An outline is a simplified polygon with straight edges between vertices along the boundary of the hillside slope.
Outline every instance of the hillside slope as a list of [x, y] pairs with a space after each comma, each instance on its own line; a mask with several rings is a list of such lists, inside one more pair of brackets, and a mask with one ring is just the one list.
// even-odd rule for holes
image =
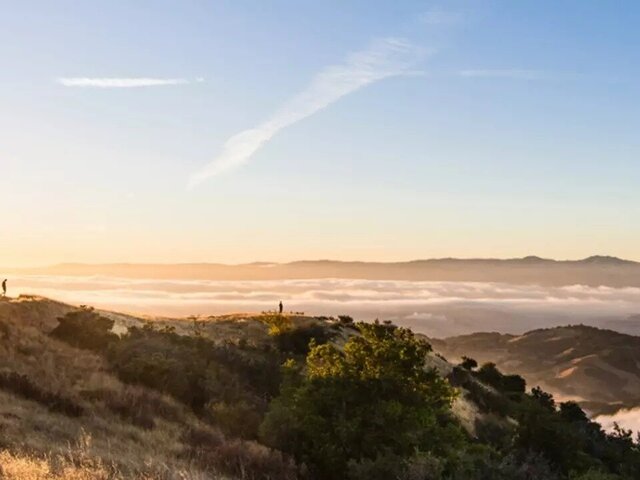
[[471, 357], [482, 363], [494, 361], [501, 370], [522, 375], [530, 385], [539, 385], [561, 399], [577, 401], [594, 413], [602, 413], [614, 411], [623, 407], [633, 407], [640, 404], [640, 337], [582, 325], [535, 330], [518, 336], [495, 333], [479, 333], [431, 341], [436, 349], [452, 360], [464, 355]]
[[[75, 348], [50, 336], [60, 317], [75, 311], [77, 307], [36, 296], [24, 296], [14, 299], [0, 299], [0, 458], [0, 467], [8, 479], [110, 478], [114, 471], [123, 478], [194, 479], [222, 478], [225, 471], [232, 477], [239, 466], [243, 478], [264, 478], [246, 471], [250, 464], [265, 469], [265, 478], [287, 478], [270, 476], [269, 469], [278, 471], [279, 455], [254, 442], [230, 438], [172, 398], [144, 387], [124, 383], [112, 372], [104, 358], [88, 350]], [[154, 328], [175, 332], [186, 337], [195, 336], [207, 339], [223, 348], [233, 345], [245, 345], [253, 351], [270, 351], [274, 345], [262, 314], [232, 314], [201, 319], [154, 319]], [[454, 403], [453, 411], [467, 430], [474, 435], [477, 421], [485, 415], [462, 394]], [[194, 455], [194, 442], [212, 440], [222, 445], [212, 474], [210, 463], [204, 466]], [[113, 331], [122, 333], [132, 327], [145, 328], [149, 320], [114, 312], [100, 311], [101, 315], [114, 321]], [[290, 319], [300, 328], [329, 328], [329, 319], [290, 315]], [[453, 366], [438, 356], [430, 353], [426, 363], [445, 376], [450, 374]], [[342, 346], [356, 331], [351, 329], [340, 329], [331, 341]]]
[[[253, 442], [228, 438], [173, 398], [141, 386], [125, 384], [113, 374], [104, 358], [87, 350], [75, 348], [51, 337], [49, 333], [58, 323], [57, 318], [77, 308], [39, 297], [22, 297], [17, 299], [0, 299], [0, 476], [9, 480], [138, 478], [162, 480], [187, 479], [197, 480], [239, 478], [234, 472], [250, 463], [264, 463], [264, 468], [278, 460], [264, 447]], [[194, 451], [203, 442], [215, 444], [218, 457], [210, 456], [204, 465]], [[132, 317], [113, 314], [121, 322], [135, 322]]]
[[451, 480], [567, 480], [584, 479], [570, 473], [612, 472], [619, 476], [601, 478], [634, 480], [640, 472], [640, 446], [631, 440], [630, 432], [620, 431], [609, 436], [574, 403], [554, 403], [553, 397], [537, 389], [527, 394], [525, 382], [517, 375], [505, 375], [497, 370], [454, 365], [432, 350], [422, 337], [388, 322], [370, 324], [356, 323], [349, 317], [313, 317], [300, 314], [245, 313], [203, 318], [149, 320], [85, 307], [79, 308], [38, 297], [0, 298], [0, 475], [7, 480], [118, 479], [161, 480], [332, 480], [381, 478]]

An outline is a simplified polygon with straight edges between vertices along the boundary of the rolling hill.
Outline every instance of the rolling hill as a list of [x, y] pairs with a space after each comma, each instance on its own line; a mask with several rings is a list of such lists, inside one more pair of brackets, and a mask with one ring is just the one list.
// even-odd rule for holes
[[[351, 318], [316, 317], [292, 313], [240, 313], [211, 317], [152, 320], [84, 307], [80, 308], [40, 297], [0, 298], [0, 476], [8, 480], [78, 480], [101, 479], [178, 480], [285, 480], [326, 478], [310, 475], [305, 462], [313, 460], [295, 453], [301, 442], [288, 443], [293, 415], [303, 405], [303, 427], [312, 427], [327, 414], [358, 429], [354, 433], [330, 422], [327, 426], [352, 438], [342, 448], [359, 449], [360, 430], [378, 437], [405, 431], [430, 432], [421, 443], [438, 455], [417, 456], [381, 457], [369, 450], [385, 452], [386, 442], [363, 442], [364, 456], [331, 472], [331, 478], [473, 479], [568, 480], [568, 461], [588, 475], [590, 471], [621, 472], [621, 477], [569, 477], [573, 478], [635, 478], [635, 464], [619, 455], [635, 455], [636, 446], [621, 437], [610, 437], [571, 403], [551, 407], [545, 394], [525, 392], [525, 384], [519, 376], [468, 370], [447, 361], [438, 351], [453, 353], [444, 341], [433, 341], [436, 351], [413, 349], [425, 338], [387, 323], [355, 324]], [[392, 374], [402, 382], [414, 380], [415, 373], [407, 374], [408, 360], [419, 350], [417, 369], [434, 391], [453, 392], [438, 415], [416, 430], [413, 420], [391, 429], [377, 427], [381, 416], [394, 423], [415, 400], [413, 388], [407, 391], [412, 400], [400, 403], [395, 389], [387, 388]], [[576, 341], [576, 332], [592, 332], [579, 343], [575, 358], [586, 362], [590, 346], [598, 347], [598, 330], [581, 327], [561, 330], [522, 342], [531, 359], [543, 360], [539, 353]], [[579, 457], [556, 458], [546, 439], [556, 441], [568, 432], [583, 441]], [[346, 359], [348, 351], [372, 377], [336, 377], [333, 369]], [[312, 357], [324, 353], [337, 364], [315, 364], [330, 377], [317, 385], [318, 378], [304, 379]], [[606, 360], [622, 371], [629, 339], [614, 332], [606, 332], [620, 349]], [[294, 401], [321, 385], [316, 401], [283, 409], [282, 399], [297, 386]], [[371, 394], [358, 402], [355, 410], [343, 407], [361, 390], [372, 386], [390, 397], [388, 401]], [[340, 399], [308, 424], [307, 416], [327, 394]], [[517, 336], [483, 335], [495, 345], [518, 343]], [[285, 433], [282, 449], [267, 432]], [[306, 367], [290, 378], [292, 365], [306, 363]], [[361, 357], [357, 348], [379, 347]], [[378, 408], [359, 419], [371, 403]], [[469, 340], [469, 355], [480, 345]], [[403, 476], [387, 476], [391, 466]], [[597, 455], [586, 452], [595, 444]], [[573, 370], [558, 378], [572, 378]], [[334, 445], [332, 437], [327, 437], [330, 450]], [[324, 429], [317, 434], [324, 441]]]
[[475, 359], [479, 362], [494, 362], [502, 371], [521, 374], [530, 385], [539, 385], [561, 399], [577, 401], [594, 414], [611, 412], [626, 407], [640, 406], [640, 337], [582, 325], [574, 325], [554, 328], [534, 330], [521, 335], [508, 335], [496, 333], [478, 333], [447, 338], [442, 340], [432, 339], [433, 347], [452, 361], [464, 355]]
[[[76, 348], [51, 337], [51, 333], [65, 315], [78, 311], [78, 307], [36, 296], [22, 296], [15, 299], [0, 297], [0, 474], [10, 480], [38, 480], [135, 478], [171, 480], [176, 479], [292, 479], [293, 469], [281, 455], [254, 441], [241, 438], [242, 432], [225, 433], [214, 423], [195, 414], [174, 398], [144, 386], [123, 382], [109, 367], [105, 359], [92, 351]], [[239, 313], [201, 319], [154, 319], [154, 328], [188, 337], [194, 335], [207, 339], [225, 351], [232, 345], [237, 345], [257, 362], [265, 361], [273, 347], [268, 325], [262, 320], [263, 314]], [[471, 401], [460, 396], [454, 404], [454, 411], [463, 425], [473, 434], [478, 419], [484, 416]], [[132, 328], [145, 328], [150, 320], [108, 311], [99, 311], [100, 315], [114, 322], [113, 331], [123, 333]], [[301, 328], [330, 328], [329, 319], [292, 315], [291, 319]], [[429, 355], [428, 364], [447, 376], [454, 367], [435, 355]], [[242, 411], [243, 418], [229, 421], [251, 426], [256, 412]], [[201, 446], [212, 442], [216, 447], [203, 463]], [[354, 331], [347, 329], [333, 340], [343, 344]], [[245, 383], [241, 376], [228, 373], [227, 381]], [[267, 377], [271, 374], [265, 369], [257, 373]], [[259, 397], [255, 408], [261, 408], [262, 401]], [[231, 410], [220, 414], [233, 415]]]

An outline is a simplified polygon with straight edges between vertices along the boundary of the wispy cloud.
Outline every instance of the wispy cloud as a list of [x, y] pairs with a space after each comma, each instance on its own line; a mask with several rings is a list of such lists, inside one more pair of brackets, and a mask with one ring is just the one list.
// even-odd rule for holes
[[58, 83], [64, 86], [69, 87], [109, 88], [134, 88], [160, 86], [180, 85], [203, 82], [205, 80], [200, 77], [193, 80], [182, 78], [151, 78], [147, 77], [131, 78], [117, 78], [107, 77], [103, 78], [85, 77], [65, 77], [56, 79]]
[[458, 72], [458, 75], [463, 77], [486, 78], [505, 78], [529, 80], [540, 79], [545, 77], [545, 73], [537, 70], [515, 69], [466, 69]]
[[365, 86], [389, 77], [413, 73], [410, 69], [420, 57], [423, 51], [404, 39], [386, 38], [374, 42], [369, 49], [349, 55], [344, 63], [327, 67], [315, 76], [307, 87], [288, 101], [266, 121], [256, 127], [236, 133], [226, 141], [220, 154], [214, 160], [192, 176], [189, 183], [190, 188], [222, 172], [243, 164], [279, 131], [323, 109], [344, 96]]

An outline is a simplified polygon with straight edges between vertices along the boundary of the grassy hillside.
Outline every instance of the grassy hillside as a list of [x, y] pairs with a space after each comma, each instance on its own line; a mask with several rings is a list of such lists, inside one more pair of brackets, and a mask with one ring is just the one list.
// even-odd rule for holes
[[628, 480], [640, 475], [640, 448], [624, 430], [608, 436], [572, 402], [559, 404], [539, 388], [527, 394], [524, 380], [517, 375], [504, 375], [493, 366], [477, 368], [471, 361], [455, 366], [434, 352], [423, 337], [388, 323], [358, 324], [348, 317], [311, 317], [300, 314], [237, 314], [206, 318], [148, 320], [84, 307], [78, 308], [34, 296], [0, 300], [0, 473], [7, 479], [86, 479], [93, 478], [294, 480], [382, 479], [425, 480]]
[[[188, 479], [240, 478], [239, 471], [254, 466], [268, 474], [287, 467], [281, 456], [254, 442], [228, 438], [216, 427], [200, 418], [188, 407], [166, 394], [138, 385], [123, 383], [100, 355], [85, 349], [71, 347], [65, 342], [52, 338], [49, 333], [58, 323], [56, 319], [76, 308], [42, 298], [25, 297], [15, 300], [0, 300], [0, 448], [0, 463], [6, 479], [40, 479], [111, 478], [115, 475], [127, 478]], [[203, 441], [216, 445], [204, 462], [196, 450]], [[244, 478], [268, 478], [253, 477], [248, 472]], [[270, 462], [283, 464], [269, 467]], [[122, 321], [131, 319], [115, 316]]]
[[455, 359], [464, 355], [472, 357], [481, 362], [493, 362], [504, 371], [521, 374], [530, 384], [539, 385], [565, 400], [575, 400], [594, 413], [606, 413], [624, 407], [634, 407], [640, 404], [640, 337], [623, 334], [617, 332], [580, 325], [535, 330], [518, 336], [493, 333], [480, 333], [432, 341], [434, 347], [450, 358]]

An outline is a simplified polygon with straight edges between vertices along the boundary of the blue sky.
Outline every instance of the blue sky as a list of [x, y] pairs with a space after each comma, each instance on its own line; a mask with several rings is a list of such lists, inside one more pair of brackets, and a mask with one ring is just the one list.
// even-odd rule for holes
[[[532, 254], [571, 259], [602, 252], [640, 260], [640, 136], [640, 30], [640, 5], [635, 2], [497, 2], [308, 2], [120, 1], [98, 2], [0, 1], [0, 198], [3, 208], [0, 236], [0, 265], [42, 264], [63, 261], [213, 261], [232, 262], [310, 258], [393, 260], [447, 256], [509, 257]], [[266, 137], [248, 157], [219, 170], [228, 140], [242, 132], [272, 124]], [[340, 90], [328, 74], [337, 70], [351, 74], [350, 88]], [[105, 86], [150, 79], [169, 84], [119, 88]], [[97, 86], [67, 86], [76, 78]], [[365, 82], [360, 64], [365, 57]]]

